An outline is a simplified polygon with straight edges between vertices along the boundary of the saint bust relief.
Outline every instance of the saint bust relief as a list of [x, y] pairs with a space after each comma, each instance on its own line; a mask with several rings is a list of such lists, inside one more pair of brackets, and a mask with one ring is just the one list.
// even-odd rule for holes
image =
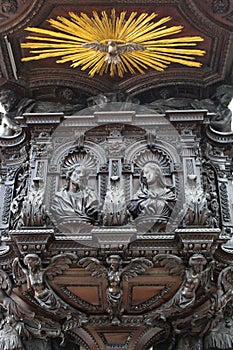
[[164, 218], [164, 219], [169, 218], [174, 202], [176, 198], [172, 187], [168, 186], [164, 178], [164, 176], [160, 168], [156, 163], [152, 162], [147, 162], [142, 169], [140, 179], [140, 187], [131, 202], [130, 210], [134, 218], [144, 215], [149, 216], [154, 216]]
[[[51, 210], [57, 223], [62, 230], [65, 228], [75, 233], [79, 228], [75, 223], [81, 223], [91, 225], [101, 224], [101, 221], [104, 226], [120, 226], [127, 225], [130, 221], [130, 215], [132, 220], [143, 217], [150, 218], [153, 222], [157, 222], [165, 224], [167, 223], [173, 209], [176, 198], [172, 187], [167, 184], [163, 174], [159, 165], [151, 161], [144, 165], [141, 171], [140, 182], [140, 188], [130, 202], [127, 209], [126, 198], [119, 195], [119, 191], [115, 189], [111, 192], [111, 199], [108, 192], [105, 197], [104, 207], [102, 207], [95, 191], [88, 186], [88, 170], [84, 165], [76, 164], [67, 170], [66, 177], [67, 182], [65, 187], [55, 194], [52, 205]], [[125, 208], [125, 219], [115, 221], [114, 217], [118, 218], [121, 213], [116, 203], [118, 203]], [[72, 227], [71, 223], [75, 224]]]
[[93, 189], [88, 188], [88, 170], [84, 166], [79, 164], [76, 164], [68, 170], [66, 174], [67, 184], [61, 191], [56, 193], [53, 203], [52, 208], [51, 208], [55, 218], [60, 220], [70, 217], [79, 219], [83, 220], [87, 222], [94, 223], [98, 219], [98, 215], [99, 203], [97, 196]]

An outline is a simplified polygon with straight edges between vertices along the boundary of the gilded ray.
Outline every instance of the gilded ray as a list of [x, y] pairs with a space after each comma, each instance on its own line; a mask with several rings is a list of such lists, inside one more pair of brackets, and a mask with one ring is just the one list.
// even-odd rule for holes
[[150, 68], [155, 70], [162, 71], [168, 67], [172, 62], [191, 67], [200, 67], [202, 64], [196, 60], [196, 56], [203, 56], [206, 51], [194, 48], [204, 38], [197, 36], [173, 37], [182, 32], [183, 26], [167, 26], [166, 24], [173, 19], [170, 17], [164, 17], [156, 21], [155, 18], [159, 15], [155, 13], [142, 13], [138, 16], [137, 12], [132, 12], [128, 17], [126, 11], [122, 11], [118, 16], [113, 8], [109, 16], [105, 10], [99, 14], [94, 10], [91, 17], [84, 13], [78, 15], [72, 12], [69, 13], [70, 18], [59, 16], [55, 19], [48, 20], [52, 30], [27, 26], [26, 31], [38, 34], [27, 36], [27, 42], [21, 44], [22, 49], [30, 49], [30, 56], [22, 58], [23, 62], [44, 59], [58, 56], [57, 63], [69, 63], [72, 68], [80, 67], [82, 71], [87, 69], [90, 76], [108, 74], [112, 77], [116, 75], [122, 78], [125, 73], [129, 73], [133, 74], [137, 73], [144, 74], [146, 69]]

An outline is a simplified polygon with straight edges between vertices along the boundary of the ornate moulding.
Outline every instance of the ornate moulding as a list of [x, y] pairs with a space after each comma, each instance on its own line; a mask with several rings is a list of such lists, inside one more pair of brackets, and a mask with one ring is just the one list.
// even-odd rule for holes
[[[223, 312], [232, 299], [227, 290], [231, 290], [231, 252], [226, 249], [232, 229], [232, 210], [228, 194], [232, 189], [228, 156], [217, 152], [212, 155], [210, 147], [205, 147], [208, 137], [208, 117], [205, 111], [170, 111], [165, 115], [142, 113], [138, 110], [93, 112], [89, 111], [75, 115], [28, 113], [19, 119], [28, 141], [31, 137], [30, 147], [25, 150], [24, 143], [11, 146], [5, 145], [5, 149], [24, 149], [27, 155], [16, 162], [6, 157], [2, 173], [6, 171], [1, 186], [4, 208], [2, 212], [1, 230], [4, 243], [0, 257], [3, 299], [4, 319], [0, 328], [4, 338], [9, 315], [13, 314], [12, 325], [19, 326], [18, 315], [24, 315], [23, 327], [30, 332], [30, 338], [42, 343], [42, 338], [49, 338], [54, 343], [58, 337], [101, 350], [114, 348], [140, 350], [162, 342], [167, 346], [172, 343], [170, 335], [173, 331], [177, 340], [186, 342], [185, 327], [192, 329], [193, 337], [200, 338], [200, 324], [193, 318], [194, 314], [206, 330], [211, 329], [209, 311], [221, 322], [225, 322], [219, 311], [220, 304]], [[206, 331], [201, 338], [213, 339], [212, 331]], [[18, 344], [30, 342], [16, 333]], [[36, 331], [40, 323], [43, 334]], [[221, 170], [217, 167], [221, 159]]]

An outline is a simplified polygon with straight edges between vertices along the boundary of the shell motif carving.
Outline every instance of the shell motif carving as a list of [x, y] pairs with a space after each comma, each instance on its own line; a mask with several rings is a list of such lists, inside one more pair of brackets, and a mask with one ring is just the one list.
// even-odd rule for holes
[[75, 165], [75, 164], [79, 164], [89, 169], [96, 169], [98, 162], [96, 158], [89, 150], [85, 150], [85, 152], [79, 152], [75, 151], [69, 154], [65, 159], [63, 164], [63, 168], [66, 169], [67, 169]]
[[165, 174], [170, 174], [171, 161], [169, 157], [164, 151], [157, 149], [152, 152], [147, 149], [145, 149], [140, 152], [134, 157], [133, 161], [139, 168], [143, 168], [144, 165], [149, 162], [153, 162], [160, 166], [163, 170], [164, 175]]

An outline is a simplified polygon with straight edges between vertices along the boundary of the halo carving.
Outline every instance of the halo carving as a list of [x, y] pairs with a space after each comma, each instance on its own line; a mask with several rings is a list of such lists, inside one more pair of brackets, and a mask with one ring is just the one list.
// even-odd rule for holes
[[86, 150], [83, 152], [73, 151], [69, 153], [67, 157], [64, 160], [62, 167], [66, 170], [76, 164], [79, 164], [85, 166], [85, 168], [92, 169], [96, 169], [97, 165], [98, 167], [98, 162], [96, 158], [90, 151], [91, 150]]
[[171, 173], [171, 160], [169, 156], [163, 151], [158, 149], [152, 152], [148, 149], [144, 149], [138, 153], [134, 156], [133, 161], [139, 168], [142, 168], [145, 164], [149, 162], [153, 162], [159, 165], [162, 169], [164, 174], [167, 175]]

